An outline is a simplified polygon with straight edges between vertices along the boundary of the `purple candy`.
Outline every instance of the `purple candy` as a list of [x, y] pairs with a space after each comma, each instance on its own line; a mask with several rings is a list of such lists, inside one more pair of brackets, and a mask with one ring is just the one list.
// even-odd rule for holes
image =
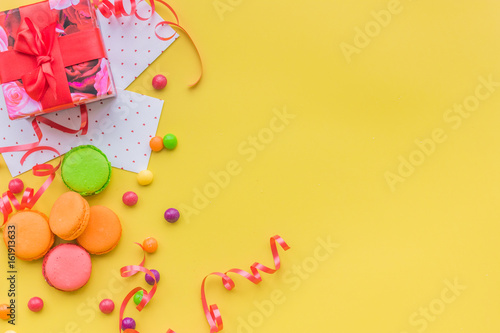
[[131, 329], [135, 329], [136, 327], [136, 325], [135, 320], [129, 317], [127, 317], [122, 320], [122, 330]]
[[[146, 274], [145, 277], [146, 282], [150, 285], [154, 285], [154, 281], [155, 282], [152, 277], [148, 274]], [[157, 284], [158, 283], [160, 279], [160, 275], [158, 271], [153, 269], [149, 271], [151, 271], [152, 272], [156, 279]]]
[[165, 211], [164, 217], [168, 222], [173, 223], [177, 221], [179, 219], [180, 215], [179, 211], [177, 209], [173, 208], [170, 208]]

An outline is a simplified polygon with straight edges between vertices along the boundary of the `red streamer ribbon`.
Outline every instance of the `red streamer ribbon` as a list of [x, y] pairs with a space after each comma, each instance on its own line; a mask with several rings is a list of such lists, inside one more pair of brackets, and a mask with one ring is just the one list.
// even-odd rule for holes
[[33, 143], [14, 146], [2, 147], [0, 149], [0, 154], [3, 153], [21, 151], [25, 151], [38, 147], [43, 137], [43, 134], [38, 124], [40, 122], [52, 127], [65, 133], [75, 134], [81, 131], [82, 136], [83, 135], [87, 134], [88, 128], [88, 111], [86, 105], [80, 105], [80, 115], [81, 121], [80, 128], [75, 130], [61, 125], [54, 122], [42, 116], [38, 116], [33, 119], [31, 123], [37, 137], [38, 141]]
[[[124, 312], [128, 303], [138, 291], [142, 290], [144, 293], [141, 302], [135, 307], [140, 312], [153, 297], [157, 289], [157, 281], [155, 275], [149, 270], [144, 267], [145, 261], [145, 251], [142, 245], [138, 243], [135, 243], [142, 248], [144, 253], [144, 257], [142, 261], [139, 265], [130, 265], [122, 267], [120, 271], [122, 277], [129, 277], [134, 275], [139, 272], [143, 272], [153, 278], [154, 282], [152, 289], [148, 293], [144, 288], [138, 287], [131, 290], [125, 297], [122, 303], [120, 308], [119, 323], [119, 332], [122, 332], [121, 327], [123, 319]], [[133, 329], [128, 329], [123, 332], [130, 333], [140, 333]], [[171, 333], [176, 333], [172, 331]]]
[[290, 248], [284, 240], [280, 236], [276, 235], [270, 238], [271, 251], [273, 256], [275, 268], [273, 269], [256, 262], [250, 267], [251, 273], [245, 271], [240, 269], [231, 269], [225, 273], [215, 272], [208, 275], [204, 278], [201, 287], [201, 299], [204, 312], [210, 327], [210, 333], [220, 332], [223, 328], [223, 321], [219, 310], [216, 304], [208, 305], [205, 290], [205, 284], [208, 277], [214, 275], [221, 277], [223, 285], [228, 290], [232, 290], [235, 286], [235, 282], [226, 274], [231, 273], [235, 273], [247, 279], [254, 284], [261, 283], [262, 279], [258, 270], [270, 274], [274, 274], [279, 269], [281, 264], [276, 243], [277, 243], [286, 251]]
[[75, 134], [81, 131], [81, 135], [86, 135], [88, 130], [88, 110], [86, 105], [80, 105], [80, 115], [81, 121], [80, 128], [78, 129], [72, 129], [61, 125], [57, 123], [42, 116], [38, 116], [37, 115], [36, 120], [47, 125], [65, 133], [74, 134]]
[[[124, 7], [122, 0], [115, 0], [114, 3], [109, 0], [92, 0], [95, 6], [101, 13], [104, 17], [109, 18], [112, 16], [119, 18], [123, 16], [131, 16], [135, 15], [139, 20], [145, 21], [151, 18], [154, 14], [156, 10], [156, 5], [154, 0], [150, 0], [151, 8], [151, 15], [146, 18], [139, 15], [137, 11], [137, 4], [145, 0], [139, 0], [137, 3], [136, 0], [130, 0], [131, 7], [130, 12], [127, 13]], [[203, 73], [203, 64], [200, 52], [189, 33], [180, 25], [179, 18], [174, 9], [167, 3], [162, 0], [155, 0], [163, 5], [168, 8], [175, 18], [175, 22], [167, 21], [163, 21], [157, 24], [155, 28], [155, 34], [158, 39], [165, 41], [173, 38], [175, 34], [168, 37], [162, 37], [157, 32], [157, 28], [161, 26], [167, 25], [181, 29], [188, 37], [194, 46], [200, 62], [201, 69], [198, 78], [191, 84], [188, 86], [192, 87], [196, 86], [201, 80]]]
[[[281, 264], [277, 246], [277, 242], [285, 252], [290, 248], [284, 240], [278, 234], [270, 238], [270, 244], [274, 262], [275, 268], [270, 268], [260, 263], [256, 262], [250, 267], [251, 273], [245, 271], [240, 269], [231, 269], [225, 273], [215, 272], [208, 275], [203, 279], [201, 290], [201, 297], [203, 309], [208, 322], [210, 326], [210, 333], [220, 332], [223, 328], [223, 321], [219, 310], [216, 304], [208, 305], [205, 290], [205, 284], [208, 277], [214, 275], [221, 277], [224, 286], [227, 290], [231, 290], [235, 287], [235, 283], [227, 274], [231, 272], [242, 276], [255, 284], [261, 283], [262, 279], [259, 270], [269, 274], [273, 274], [280, 268]], [[155, 283], [152, 289], [149, 293], [144, 289], [140, 287], [136, 287], [127, 294], [120, 308], [119, 325], [119, 332], [121, 332], [121, 328], [124, 312], [127, 305], [130, 300], [138, 291], [143, 290], [144, 294], [140, 304], [136, 307], [140, 312], [151, 299], [156, 291], [157, 283], [153, 273], [147, 269], [143, 267], [145, 260], [145, 250], [144, 252], [144, 258], [139, 266], [126, 266], [121, 268], [120, 272], [123, 277], [131, 276], [141, 271], [144, 272], [154, 278]], [[136, 329], [126, 329], [123, 333], [139, 333]], [[175, 333], [175, 331], [168, 329], [167, 333]], [[144, 250], [142, 244], [136, 243], [138, 245]]]
[[[4, 220], [2, 226], [7, 222], [9, 215], [13, 212], [12, 205], [18, 211], [26, 209], [31, 209], [50, 185], [55, 178], [55, 174], [61, 164], [59, 160], [59, 164], [55, 167], [50, 164], [40, 164], [33, 167], [33, 174], [40, 177], [49, 176], [49, 177], [38, 190], [35, 194], [33, 188], [26, 188], [22, 196], [21, 202], [20, 203], [10, 190], [3, 194], [0, 201], [0, 211], [2, 212]], [[25, 153], [21, 160], [21, 166], [25, 161], [33, 152], [44, 150], [49, 150], [54, 152], [59, 155], [60, 155], [58, 151], [51, 147], [39, 146], [29, 150], [29, 151]]]

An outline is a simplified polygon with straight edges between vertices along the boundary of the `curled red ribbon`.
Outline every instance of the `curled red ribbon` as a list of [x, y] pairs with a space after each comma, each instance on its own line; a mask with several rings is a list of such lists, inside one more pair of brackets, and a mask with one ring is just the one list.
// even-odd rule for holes
[[43, 134], [38, 124], [40, 122], [52, 127], [65, 133], [75, 134], [81, 131], [82, 136], [83, 135], [87, 134], [88, 128], [88, 111], [86, 105], [80, 105], [80, 115], [81, 121], [80, 128], [75, 130], [61, 125], [54, 122], [42, 116], [38, 116], [34, 118], [31, 123], [37, 137], [38, 141], [33, 143], [15, 146], [3, 147], [0, 148], [0, 153], [14, 152], [19, 151], [25, 151], [38, 147], [43, 137]]
[[[2, 226], [7, 222], [9, 215], [13, 212], [12, 205], [17, 210], [31, 209], [42, 195], [47, 189], [55, 178], [55, 174], [61, 164], [59, 160], [59, 164], [55, 167], [50, 164], [40, 164], [33, 167], [33, 174], [40, 177], [49, 176], [49, 177], [38, 190], [36, 194], [32, 188], [26, 188], [22, 196], [21, 202], [20, 203], [10, 190], [3, 194], [0, 201], [0, 211], [2, 212], [4, 220]], [[51, 147], [39, 146], [29, 150], [29, 151], [25, 153], [21, 160], [21, 166], [25, 161], [33, 152], [44, 150], [49, 150], [54, 152], [59, 155], [60, 155], [58, 151]]]
[[[154, 0], [150, 0], [151, 8], [151, 15], [146, 18], [139, 15], [137, 11], [137, 4], [144, 0], [139, 0], [137, 3], [136, 0], [130, 0], [131, 7], [130, 12], [127, 13], [124, 7], [122, 0], [115, 0], [114, 3], [109, 0], [92, 0], [95, 6], [101, 13], [104, 17], [108, 18], [114, 16], [118, 18], [124, 16], [131, 16], [135, 15], [139, 20], [145, 21], [151, 18], [155, 12], [156, 5]], [[168, 37], [161, 37], [157, 32], [157, 28], [161, 26], [167, 25], [181, 29], [187, 36], [194, 46], [200, 62], [201, 69], [198, 78], [191, 84], [188, 86], [192, 87], [196, 86], [201, 80], [203, 73], [203, 64], [200, 52], [189, 33], [180, 25], [179, 18], [174, 9], [167, 3], [162, 0], [155, 0], [163, 5], [168, 8], [175, 18], [175, 22], [167, 21], [163, 21], [157, 24], [155, 28], [155, 34], [158, 39], [165, 41], [173, 38], [175, 34]]]
[[280, 236], [276, 235], [270, 238], [270, 242], [275, 268], [273, 269], [256, 262], [250, 267], [251, 273], [245, 271], [240, 269], [231, 269], [225, 273], [215, 272], [208, 275], [204, 278], [201, 287], [201, 299], [204, 312], [210, 327], [210, 333], [220, 332], [223, 328], [223, 321], [219, 310], [216, 304], [208, 305], [205, 290], [205, 282], [209, 276], [214, 275], [221, 277], [223, 285], [227, 290], [231, 290], [235, 287], [235, 283], [227, 274], [231, 272], [242, 276], [255, 284], [261, 283], [262, 279], [258, 270], [270, 274], [274, 274], [279, 269], [281, 264], [276, 243], [277, 243], [286, 251], [290, 248], [284, 240]]
[[[214, 275], [221, 277], [224, 287], [228, 290], [235, 288], [235, 283], [227, 274], [231, 272], [242, 276], [255, 284], [261, 283], [262, 279], [259, 270], [269, 274], [273, 274], [280, 268], [281, 264], [276, 242], [286, 251], [290, 248], [284, 240], [278, 234], [270, 238], [270, 244], [274, 262], [275, 268], [273, 269], [257, 262], [250, 267], [251, 273], [245, 271], [240, 269], [231, 269], [225, 273], [215, 272], [206, 276], [203, 280], [201, 288], [201, 297], [203, 309], [208, 322], [210, 326], [210, 333], [220, 332], [223, 328], [223, 321], [219, 310], [216, 304], [208, 305], [205, 293], [205, 284], [208, 277]], [[126, 266], [121, 268], [121, 276], [126, 277], [131, 276], [140, 271], [144, 272], [154, 278], [155, 283], [152, 289], [149, 293], [144, 289], [140, 287], [135, 288], [129, 292], [122, 303], [120, 308], [119, 325], [120, 332], [125, 308], [129, 301], [138, 291], [143, 290], [144, 294], [140, 304], [136, 307], [140, 312], [151, 299], [156, 291], [157, 281], [152, 272], [143, 267], [145, 260], [145, 250], [144, 252], [144, 258], [139, 266]], [[139, 333], [136, 329], [126, 329], [123, 333]], [[167, 333], [175, 333], [175, 331], [168, 329]], [[138, 245], [144, 250], [142, 244], [136, 243]]]
[[[143, 249], [144, 255], [142, 262], [138, 265], [130, 265], [122, 267], [120, 271], [122, 277], [129, 277], [134, 275], [139, 272], [143, 272], [153, 278], [154, 282], [152, 289], [149, 292], [144, 289], [145, 288], [137, 287], [131, 290], [125, 297], [122, 303], [120, 308], [119, 321], [119, 332], [122, 331], [121, 327], [123, 319], [124, 312], [127, 305], [131, 299], [138, 291], [142, 290], [144, 293], [141, 302], [136, 307], [138, 311], [142, 311], [142, 310], [146, 305], [153, 297], [157, 289], [157, 281], [155, 275], [149, 270], [144, 267], [145, 261], [145, 252], [143, 247], [140, 243], [135, 243]], [[132, 333], [140, 333], [134, 329], [128, 329], [123, 332]], [[176, 333], [172, 331], [171, 333]]]

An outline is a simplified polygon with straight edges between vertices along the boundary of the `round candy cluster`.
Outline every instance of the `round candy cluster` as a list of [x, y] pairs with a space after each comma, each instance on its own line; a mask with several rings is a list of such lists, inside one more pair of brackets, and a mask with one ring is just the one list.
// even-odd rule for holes
[[167, 149], [171, 150], [175, 149], [178, 143], [177, 138], [175, 135], [171, 134], [167, 134], [162, 138], [161, 136], [157, 136], [153, 137], [150, 141], [150, 147], [153, 151], [157, 152], [161, 151], [164, 147]]

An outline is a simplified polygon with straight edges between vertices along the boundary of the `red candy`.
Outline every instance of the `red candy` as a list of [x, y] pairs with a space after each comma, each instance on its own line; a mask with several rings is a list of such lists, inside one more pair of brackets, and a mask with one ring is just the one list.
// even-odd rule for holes
[[123, 203], [128, 206], [133, 206], [137, 203], [138, 199], [138, 197], [136, 193], [132, 191], [129, 191], [125, 193], [122, 198]]
[[108, 314], [111, 313], [114, 309], [115, 306], [113, 301], [110, 299], [104, 299], [100, 302], [99, 307], [99, 308], [104, 314]]
[[165, 88], [167, 81], [166, 77], [163, 75], [157, 75], [153, 78], [152, 83], [153, 87], [158, 90]]
[[42, 299], [38, 297], [34, 297], [30, 299], [28, 303], [28, 307], [31, 311], [36, 312], [38, 312], [43, 309], [44, 303]]
[[11, 192], [15, 194], [21, 193], [22, 192], [24, 188], [24, 184], [22, 180], [17, 178], [10, 180], [8, 187]]

